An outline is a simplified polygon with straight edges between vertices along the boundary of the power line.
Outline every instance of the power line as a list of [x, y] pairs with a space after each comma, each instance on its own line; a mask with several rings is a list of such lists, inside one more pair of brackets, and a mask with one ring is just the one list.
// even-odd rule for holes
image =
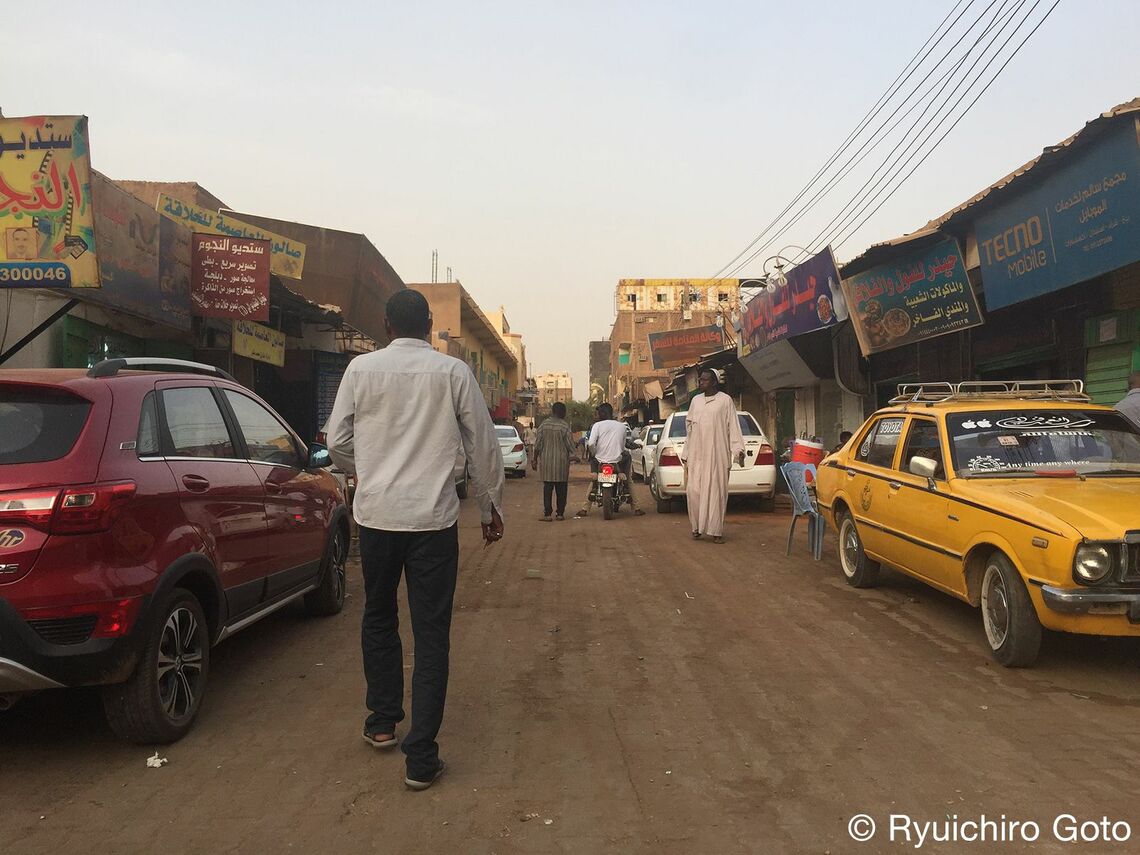
[[[976, 0], [956, 0], [955, 4], [926, 41], [915, 53], [885, 92], [875, 103], [824, 164], [783, 210], [744, 249], [712, 276], [707, 278], [718, 278], [730, 267], [762, 239], [805, 194], [842, 154], [859, 134], [880, 112], [903, 84], [904, 78], [908, 78], [922, 65], [922, 61], [912, 69], [911, 67], [933, 41], [937, 44], [942, 41]], [[939, 34], [946, 23], [955, 13], [963, 1], [967, 5], [960, 11], [945, 33]]]
[[[890, 171], [904, 158], [912, 159], [935, 131], [929, 131], [920, 141], [920, 125], [916, 124], [895, 146], [864, 183], [824, 228], [807, 243], [807, 247], [815, 247], [826, 234], [843, 232], [853, 217], [857, 218], [874, 199], [875, 192], [902, 170]], [[998, 18], [982, 33], [971, 47], [971, 53], [985, 35], [993, 30], [992, 35], [959, 81], [955, 81], [961, 63], [955, 66], [931, 99], [932, 106], [953, 81], [955, 86], [938, 105], [926, 110], [926, 115], [940, 115], [956, 93], [962, 93], [950, 109], [954, 110], [992, 62], [992, 58], [977, 76], [964, 83], [984, 59], [997, 40], [1007, 30], [1029, 0], [1021, 0], [1004, 15], [997, 29], [992, 29]], [[1004, 43], [1000, 45], [994, 54], [995, 58], [1029, 18], [1042, 0], [1036, 0], [1035, 4], [1016, 25]], [[900, 148], [905, 149], [891, 160]], [[1004, 14], [1000, 9], [998, 15]]]
[[[999, 0], [992, 0], [943, 54], [929, 71], [927, 79], [917, 84], [906, 97], [871, 133], [855, 153], [849, 157], [827, 183], [816, 192], [778, 232], [734, 268], [733, 272], [737, 272], [760, 255], [788, 231], [816, 206], [856, 167], [884, 142], [888, 139], [901, 122], [921, 106], [922, 110], [915, 123], [920, 123], [929, 116], [930, 111], [928, 98], [938, 79], [935, 74], [962, 43], [998, 4]], [[990, 31], [1010, 0], [1000, 0], [1001, 5], [966, 52], [943, 75], [943, 79], [950, 79], [969, 57], [980, 40]], [[899, 112], [918, 94], [918, 100], [904, 112]], [[923, 92], [923, 87], [932, 79], [932, 83]]]
[[[1045, 22], [1062, 0], [1054, 0], [1053, 4], [1045, 14], [1021, 41], [964, 111], [960, 114], [946, 131], [903, 178], [879, 204], [838, 242], [835, 246], [841, 246], [879, 210], [939, 146], [942, 142], [970, 111], [977, 102], [988, 90], [1022, 48]], [[992, 58], [986, 69], [992, 63]]]

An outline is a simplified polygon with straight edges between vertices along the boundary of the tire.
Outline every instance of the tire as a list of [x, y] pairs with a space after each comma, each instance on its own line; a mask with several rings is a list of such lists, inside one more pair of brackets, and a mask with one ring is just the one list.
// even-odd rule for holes
[[312, 616], [329, 616], [337, 614], [343, 609], [346, 586], [346, 565], [349, 543], [349, 538], [342, 526], [338, 523], [332, 528], [321, 565], [321, 572], [318, 587], [304, 596], [305, 611]]
[[614, 515], [614, 504], [615, 506], [614, 496], [615, 490], [613, 486], [606, 486], [602, 488], [601, 498], [603, 515], [604, 520], [611, 520]]
[[469, 473], [465, 468], [463, 479], [463, 481], [456, 485], [457, 496], [461, 501], [468, 498], [469, 490]]
[[844, 510], [839, 517], [839, 526], [838, 549], [841, 568], [849, 585], [856, 588], [864, 588], [873, 587], [877, 582], [880, 569], [880, 564], [867, 558], [864, 552], [862, 543], [854, 518]]
[[1021, 576], [1004, 554], [995, 550], [987, 560], [981, 588], [981, 608], [985, 633], [993, 658], [1000, 664], [1007, 667], [1025, 667], [1033, 665], [1039, 654], [1042, 638], [1042, 628]]
[[673, 508], [673, 503], [671, 499], [667, 498], [662, 498], [659, 491], [659, 486], [657, 482], [657, 474], [655, 469], [654, 475], [649, 484], [651, 495], [655, 502], [657, 514], [668, 514], [672, 512]]
[[144, 634], [145, 642], [141, 657], [132, 676], [124, 683], [105, 686], [102, 691], [103, 706], [110, 727], [119, 738], [137, 744], [172, 743], [189, 732], [200, 707], [208, 678], [210, 651], [210, 632], [201, 606], [193, 594], [183, 588], [174, 588], [154, 609]]

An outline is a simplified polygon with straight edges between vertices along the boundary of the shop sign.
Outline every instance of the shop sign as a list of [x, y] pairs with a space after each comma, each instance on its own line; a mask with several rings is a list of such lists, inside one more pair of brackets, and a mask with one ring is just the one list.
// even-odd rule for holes
[[100, 282], [95, 243], [87, 119], [81, 116], [37, 116], [20, 118], [0, 118], [0, 287], [69, 288], [99, 288]]
[[785, 285], [772, 292], [764, 289], [747, 304], [742, 318], [741, 331], [741, 353], [745, 355], [761, 349], [778, 341], [834, 325], [845, 317], [846, 311], [838, 285], [840, 279], [830, 246], [793, 268], [787, 275]]
[[652, 356], [653, 369], [657, 370], [686, 365], [698, 361], [704, 355], [724, 349], [724, 339], [722, 329], [713, 324], [708, 326], [680, 329], [648, 334], [648, 340]]
[[1140, 122], [1134, 119], [1125, 122], [1034, 187], [978, 219], [975, 227], [987, 307], [991, 310], [1016, 303], [1096, 277], [1140, 259]]
[[749, 354], [740, 359], [740, 363], [761, 389], [768, 392], [784, 388], [794, 388], [812, 386], [819, 380], [788, 340], [783, 340]]
[[852, 322], [864, 356], [979, 325], [983, 322], [957, 241], [953, 238], [948, 238], [925, 249], [906, 254], [893, 263], [878, 266], [844, 280], [842, 286], [847, 304], [852, 310]]
[[280, 367], [284, 366], [286, 337], [284, 333], [261, 324], [241, 319], [236, 319], [233, 326], [232, 348], [234, 355], [245, 357]]
[[[101, 288], [87, 290], [78, 295], [84, 300], [184, 331], [191, 329], [190, 298], [188, 284], [189, 246], [179, 246], [179, 241], [188, 242], [189, 234], [178, 235], [179, 227], [172, 223], [163, 232], [161, 219], [153, 209], [98, 172], [93, 172], [91, 180], [95, 215], [96, 241]], [[179, 260], [186, 265], [183, 279], [179, 274]]]
[[227, 237], [195, 233], [192, 238], [191, 295], [195, 314], [207, 317], [266, 321], [269, 315], [269, 240]]
[[306, 246], [301, 243], [236, 219], [225, 213], [215, 212], [160, 194], [156, 207], [160, 214], [186, 226], [193, 232], [270, 241], [270, 271], [276, 275], [296, 279], [302, 278]]

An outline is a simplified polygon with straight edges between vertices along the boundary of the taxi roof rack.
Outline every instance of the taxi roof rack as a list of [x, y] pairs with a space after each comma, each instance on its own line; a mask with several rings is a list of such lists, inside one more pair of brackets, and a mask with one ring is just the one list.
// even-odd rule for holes
[[1014, 400], [1049, 400], [1063, 402], [1089, 403], [1091, 399], [1084, 391], [1082, 380], [1068, 379], [1062, 380], [965, 381], [955, 383], [945, 382], [910, 383], [897, 385], [897, 395], [890, 400], [890, 404], [933, 403], [974, 398], [992, 398]]

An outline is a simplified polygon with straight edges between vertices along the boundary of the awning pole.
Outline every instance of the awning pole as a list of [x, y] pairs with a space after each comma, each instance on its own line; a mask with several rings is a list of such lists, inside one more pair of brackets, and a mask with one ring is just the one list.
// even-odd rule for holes
[[65, 315], [78, 304], [79, 300], [71, 299], [55, 312], [7, 350], [0, 354], [0, 364], [2, 364], [45, 331], [60, 318]]

